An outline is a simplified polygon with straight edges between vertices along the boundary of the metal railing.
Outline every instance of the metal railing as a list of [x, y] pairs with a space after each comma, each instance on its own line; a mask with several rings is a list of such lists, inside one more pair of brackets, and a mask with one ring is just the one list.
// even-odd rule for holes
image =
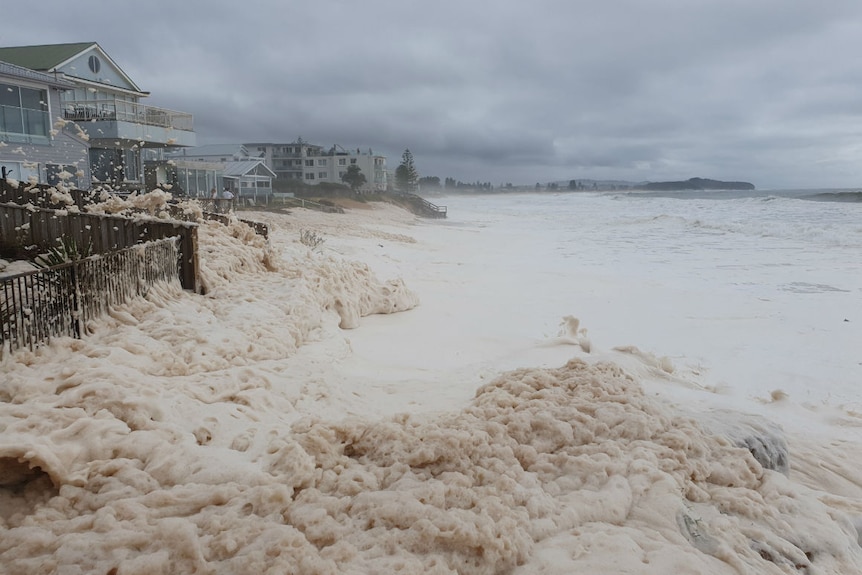
[[77, 121], [121, 121], [186, 131], [194, 131], [192, 114], [180, 112], [119, 100], [77, 100], [63, 102], [65, 120]]
[[145, 296], [151, 287], [159, 282], [179, 286], [177, 261], [180, 256], [178, 236], [141, 244], [112, 253], [89, 257], [81, 260], [47, 268], [8, 276], [0, 276], [0, 355], [26, 347], [32, 350], [38, 345], [57, 337], [79, 338], [89, 331], [89, 322], [107, 313], [110, 307], [124, 303], [137, 296]]
[[416, 194], [410, 193], [401, 193], [395, 196], [400, 198], [413, 208], [414, 212], [421, 216], [436, 218], [447, 218], [447, 207], [436, 205]]

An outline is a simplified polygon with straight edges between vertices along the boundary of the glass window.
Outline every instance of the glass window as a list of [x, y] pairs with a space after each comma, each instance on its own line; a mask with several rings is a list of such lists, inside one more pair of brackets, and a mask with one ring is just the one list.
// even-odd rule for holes
[[[0, 132], [8, 136], [18, 135], [23, 136], [24, 132], [24, 128], [22, 112], [20, 108], [8, 106], [3, 106], [0, 116]], [[12, 141], [21, 141], [17, 138]]]
[[305, 175], [305, 179], [309, 180], [313, 180], [315, 177], [316, 176], [312, 173], [306, 173]]
[[46, 180], [49, 185], [56, 185], [62, 182], [64, 185], [76, 188], [78, 188], [77, 167], [72, 165], [46, 164]]
[[327, 172], [319, 172], [318, 174], [318, 178], [321, 179], [326, 179], [327, 177]]
[[48, 110], [47, 101], [47, 95], [45, 91], [26, 88], [20, 88], [21, 98], [21, 107], [26, 109], [35, 110], [46, 111]]
[[305, 165], [309, 167], [313, 167], [314, 165], [314, 161], [312, 160], [306, 160], [305, 163]]
[[339, 158], [338, 161], [338, 165], [341, 166], [345, 166], [346, 164], [346, 159], [344, 158]]
[[317, 164], [319, 166], [326, 166], [327, 164], [327, 160], [325, 159], [318, 159]]
[[0, 84], [0, 140], [27, 143], [48, 143], [48, 136], [50, 127], [47, 115], [48, 105], [47, 91], [20, 87], [7, 84]]
[[5, 106], [20, 106], [20, 95], [18, 87], [5, 84], [0, 84], [0, 105]]

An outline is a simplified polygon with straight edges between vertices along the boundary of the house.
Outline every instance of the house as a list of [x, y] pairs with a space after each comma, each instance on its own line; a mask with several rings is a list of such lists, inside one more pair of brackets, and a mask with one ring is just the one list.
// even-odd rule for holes
[[55, 185], [62, 181], [73, 188], [89, 183], [90, 175], [88, 156], [88, 141], [73, 130], [53, 127], [52, 119], [62, 114], [61, 93], [74, 88], [74, 84], [55, 75], [38, 72], [6, 62], [0, 61], [0, 138], [0, 175], [4, 178], [25, 182]]
[[249, 159], [251, 155], [245, 145], [238, 144], [211, 144], [166, 151], [164, 157], [173, 160], [183, 160], [224, 163], [232, 161], [240, 161]]
[[89, 136], [89, 155], [90, 177], [94, 183], [105, 182], [117, 186], [134, 189], [140, 188], [144, 182], [142, 149], [147, 149], [196, 145], [192, 114], [143, 105], [141, 101], [148, 96], [113, 60], [96, 42], [79, 43], [12, 47], [0, 47], [0, 60], [22, 68], [43, 73], [73, 84], [60, 93], [60, 107], [52, 112], [64, 120], [75, 124]]
[[[212, 144], [170, 151], [164, 154], [165, 162], [147, 162], [147, 171], [162, 170], [153, 181], [160, 185], [167, 180], [172, 184], [171, 192], [192, 197], [209, 197], [210, 183], [210, 170], [216, 167], [215, 186], [217, 190], [229, 189], [238, 199], [248, 199], [257, 203], [270, 201], [273, 191], [272, 181], [277, 177], [276, 173], [267, 166], [263, 158], [250, 156], [246, 146], [239, 144]], [[177, 175], [173, 180], [172, 173]]]
[[318, 184], [322, 182], [342, 183], [342, 178], [350, 165], [357, 165], [366, 177], [366, 184], [362, 187], [362, 191], [387, 191], [388, 181], [385, 156], [375, 155], [371, 149], [364, 152], [358, 148], [348, 150], [336, 144], [328, 149], [318, 145], [312, 145], [300, 139], [290, 143], [249, 143], [243, 144], [251, 156], [263, 158], [270, 169], [277, 174], [280, 180], [293, 181], [301, 181], [307, 184]]
[[272, 180], [277, 176], [260, 158], [251, 158], [246, 160], [227, 162], [224, 166], [224, 187], [232, 192], [237, 199], [244, 200], [250, 200], [256, 203], [268, 203], [271, 199], [273, 192]]
[[169, 191], [172, 195], [180, 197], [203, 198], [211, 198], [211, 190], [221, 191], [224, 187], [224, 173], [225, 167], [224, 163], [179, 159], [144, 161], [145, 189], [151, 191], [158, 188]]

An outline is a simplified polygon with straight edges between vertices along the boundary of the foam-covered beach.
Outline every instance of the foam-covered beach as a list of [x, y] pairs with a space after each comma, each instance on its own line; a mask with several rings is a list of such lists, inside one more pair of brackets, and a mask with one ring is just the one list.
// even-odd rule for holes
[[[683, 263], [661, 270], [669, 233], [691, 233], [692, 217], [662, 211], [658, 220], [618, 212], [612, 219], [623, 242], [625, 226], [636, 226], [641, 251], [604, 242], [574, 221], [572, 243], [553, 243], [533, 233], [558, 206], [525, 218], [518, 200], [499, 200], [490, 216], [470, 197], [444, 222], [424, 222], [394, 206], [373, 203], [333, 215], [303, 210], [242, 214], [270, 225], [269, 243], [243, 224], [202, 223], [198, 231], [205, 296], [165, 284], [89, 326], [89, 336], [3, 357], [0, 367], [0, 558], [4, 573], [213, 573], [459, 573], [468, 574], [599, 573], [862, 573], [862, 417], [850, 383], [860, 360], [843, 358], [858, 346], [858, 317], [803, 334], [808, 317], [794, 300], [775, 298], [762, 313], [746, 287], [707, 307], [685, 307], [703, 287], [687, 280], [693, 270]], [[855, 284], [808, 305], [822, 313], [860, 298]], [[778, 282], [787, 298], [837, 279]], [[302, 230], [312, 230], [325, 241], [313, 249], [299, 241]], [[804, 397], [801, 391], [814, 376], [830, 389]], [[695, 234], [715, 232], [702, 212]], [[546, 261], [555, 250], [567, 258], [566, 267]], [[740, 272], [731, 283], [747, 286], [752, 280]], [[778, 232], [761, 229], [766, 248]], [[791, 357], [795, 345], [813, 367]], [[828, 350], [816, 348], [821, 336], [832, 343]], [[710, 261], [699, 274], [726, 265]]]

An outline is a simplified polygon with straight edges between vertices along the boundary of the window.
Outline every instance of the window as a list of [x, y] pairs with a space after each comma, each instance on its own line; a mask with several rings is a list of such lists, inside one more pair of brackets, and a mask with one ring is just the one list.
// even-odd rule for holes
[[327, 179], [327, 172], [318, 172], [318, 178], [321, 179]]
[[354, 158], [350, 159], [350, 165], [355, 165], [357, 162], [358, 161]]
[[39, 165], [29, 162], [19, 162], [1, 161], [0, 165], [3, 175], [21, 182], [39, 182]]
[[309, 167], [313, 167], [314, 165], [314, 160], [305, 160], [305, 166]]
[[78, 168], [72, 165], [46, 164], [46, 179], [48, 184], [55, 186], [61, 183], [74, 188], [78, 188], [78, 180], [77, 176]]
[[306, 173], [305, 175], [305, 179], [308, 180], [313, 180], [315, 179], [315, 175], [312, 173]]
[[88, 67], [94, 74], [98, 74], [100, 70], [101, 65], [100, 61], [98, 57], [93, 55], [88, 58]]
[[320, 166], [326, 166], [327, 164], [327, 160], [325, 159], [318, 159], [317, 161], [317, 165]]
[[345, 166], [346, 164], [346, 158], [339, 158], [338, 161], [338, 165], [341, 166]]
[[48, 115], [48, 100], [47, 91], [22, 87], [0, 83], [0, 140], [24, 143], [40, 143], [47, 144], [50, 125]]

